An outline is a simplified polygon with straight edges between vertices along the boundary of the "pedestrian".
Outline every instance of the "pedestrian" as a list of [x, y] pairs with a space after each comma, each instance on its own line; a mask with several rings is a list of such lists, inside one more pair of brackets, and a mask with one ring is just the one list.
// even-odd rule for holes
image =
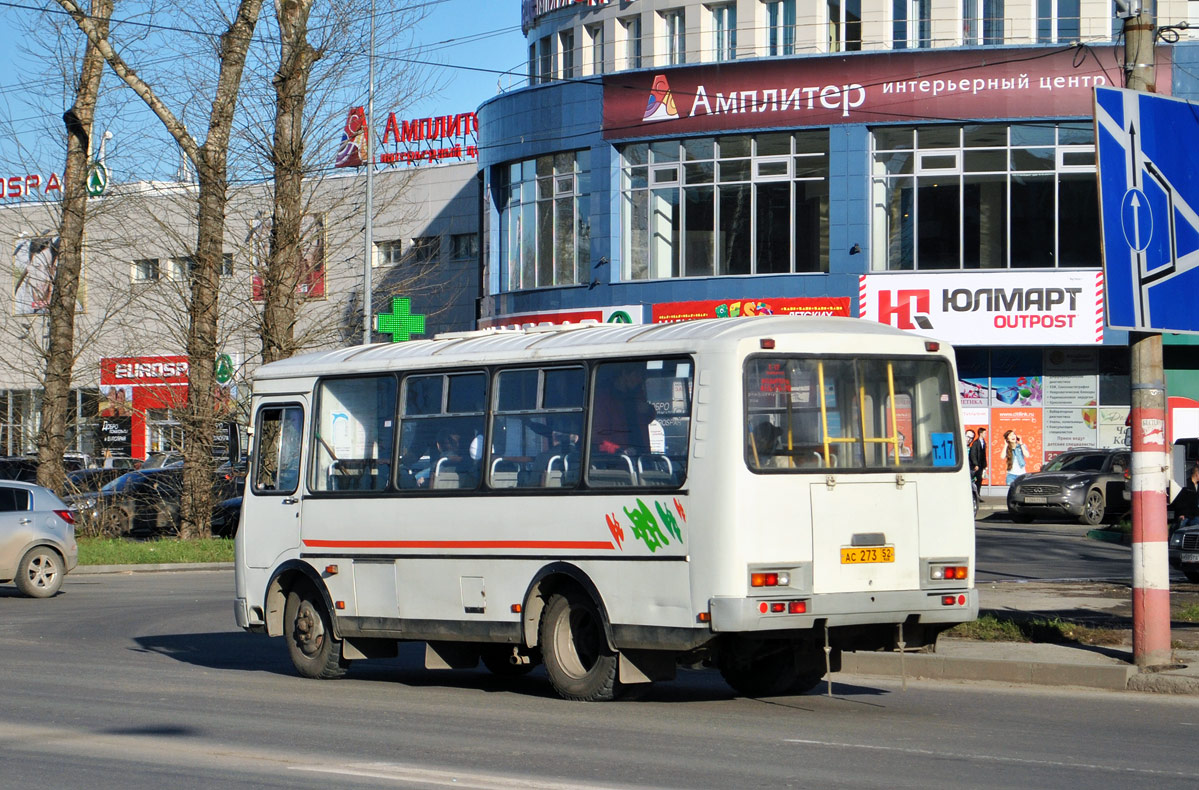
[[1006, 484], [1010, 485], [1019, 477], [1026, 473], [1027, 448], [1023, 443], [1021, 437], [1013, 430], [1009, 429], [1004, 435], [1006, 446], [1004, 452], [1007, 471]]
[[1176, 528], [1190, 526], [1199, 524], [1199, 462], [1195, 462], [1191, 469], [1188, 479], [1171, 504], [1171, 509], [1174, 516]]
[[975, 440], [969, 447], [968, 459], [971, 471], [971, 477], [976, 491], [980, 491], [988, 464], [986, 436], [988, 430], [984, 427], [980, 427], [977, 431]]

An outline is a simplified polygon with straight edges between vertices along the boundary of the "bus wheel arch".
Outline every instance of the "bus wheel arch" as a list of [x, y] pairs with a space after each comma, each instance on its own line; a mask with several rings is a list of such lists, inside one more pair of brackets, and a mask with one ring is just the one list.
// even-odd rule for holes
[[[317, 571], [307, 564], [296, 560], [291, 560], [279, 566], [274, 572], [267, 586], [264, 617], [268, 636], [282, 636], [284, 632], [284, 613], [288, 595], [298, 585], [309, 585], [321, 596], [327, 611], [332, 613], [334, 609], [331, 596]], [[341, 639], [335, 618], [331, 618], [334, 637]]]
[[527, 588], [522, 609], [522, 633], [527, 648], [540, 647], [540, 624], [546, 606], [553, 595], [576, 591], [589, 597], [603, 623], [605, 639], [610, 650], [616, 651], [611, 629], [610, 618], [598, 589], [585, 572], [570, 563], [559, 562], [546, 566], [540, 570]]

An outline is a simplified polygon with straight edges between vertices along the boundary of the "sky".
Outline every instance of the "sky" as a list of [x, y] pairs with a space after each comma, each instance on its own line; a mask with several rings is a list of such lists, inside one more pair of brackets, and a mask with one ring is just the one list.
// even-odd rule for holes
[[[426, 15], [413, 33], [417, 44], [424, 50], [418, 59], [428, 67], [434, 90], [401, 111], [404, 118], [434, 117], [472, 111], [497, 92], [497, 81], [512, 87], [515, 78], [503, 78], [498, 72], [514, 70], [517, 81], [524, 70], [525, 44], [520, 28], [520, 0], [417, 0], [425, 4]], [[21, 39], [21, 22], [43, 8], [57, 7], [53, 0], [0, 0], [0, 129], [0, 178], [20, 173], [61, 172], [62, 161], [40, 161], [58, 158], [37, 143], [45, 128], [61, 129], [60, 115], [66, 107], [66, 101], [33, 108], [20, 100], [30, 92], [23, 84], [26, 72], [21, 44], [28, 48], [28, 39]], [[375, 105], [378, 136], [388, 113], [398, 108]], [[382, 57], [395, 49], [387, 40], [376, 40], [376, 53]], [[378, 13], [390, 7], [391, 0], [375, 0]], [[262, 13], [271, 13], [269, 0]], [[232, 0], [223, 3], [232, 8]]]

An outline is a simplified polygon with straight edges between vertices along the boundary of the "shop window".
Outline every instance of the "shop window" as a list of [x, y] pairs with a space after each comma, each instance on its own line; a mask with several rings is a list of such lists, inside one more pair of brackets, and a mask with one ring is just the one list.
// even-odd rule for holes
[[798, 272], [828, 272], [828, 151], [827, 132], [738, 135], [628, 145], [622, 148], [623, 278], [629, 280]]
[[1101, 263], [1098, 237], [1091, 229], [1098, 226], [1098, 199], [1095, 181], [1095, 150], [1091, 125], [1083, 123], [1013, 125], [985, 124], [962, 126], [892, 127], [873, 130], [873, 270], [1098, 267]]

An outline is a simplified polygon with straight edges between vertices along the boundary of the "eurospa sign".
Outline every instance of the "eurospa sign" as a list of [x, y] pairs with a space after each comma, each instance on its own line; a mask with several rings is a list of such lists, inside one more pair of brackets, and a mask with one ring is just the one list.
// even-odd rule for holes
[[[1094, 47], [1087, 50], [1092, 57], [1080, 57], [1076, 48], [1025, 47], [990, 50], [982, 63], [978, 50], [866, 53], [817, 58], [741, 61], [604, 76], [603, 133], [606, 140], [740, 129], [904, 122], [916, 118], [989, 118], [1093, 116], [1093, 87], [1111, 85], [1109, 76], [1122, 74], [1122, 60], [1116, 47]], [[1168, 46], [1156, 49], [1158, 93], [1170, 94], [1172, 60]]]
[[1090, 345], [1103, 343], [1104, 305], [1103, 272], [1092, 271], [1047, 272], [1018, 272], [999, 274], [990, 273], [884, 274], [859, 276], [859, 317], [959, 345]]
[[[399, 119], [393, 111], [388, 115], [382, 140], [381, 151], [377, 152], [377, 161], [382, 164], [432, 164], [448, 160], [471, 161], [477, 159], [477, 143], [478, 121], [476, 114], [471, 112], [406, 120]], [[334, 167], [358, 167], [364, 164], [369, 132], [364, 107], [353, 107], [348, 113]], [[385, 150], [389, 144], [392, 150]]]

